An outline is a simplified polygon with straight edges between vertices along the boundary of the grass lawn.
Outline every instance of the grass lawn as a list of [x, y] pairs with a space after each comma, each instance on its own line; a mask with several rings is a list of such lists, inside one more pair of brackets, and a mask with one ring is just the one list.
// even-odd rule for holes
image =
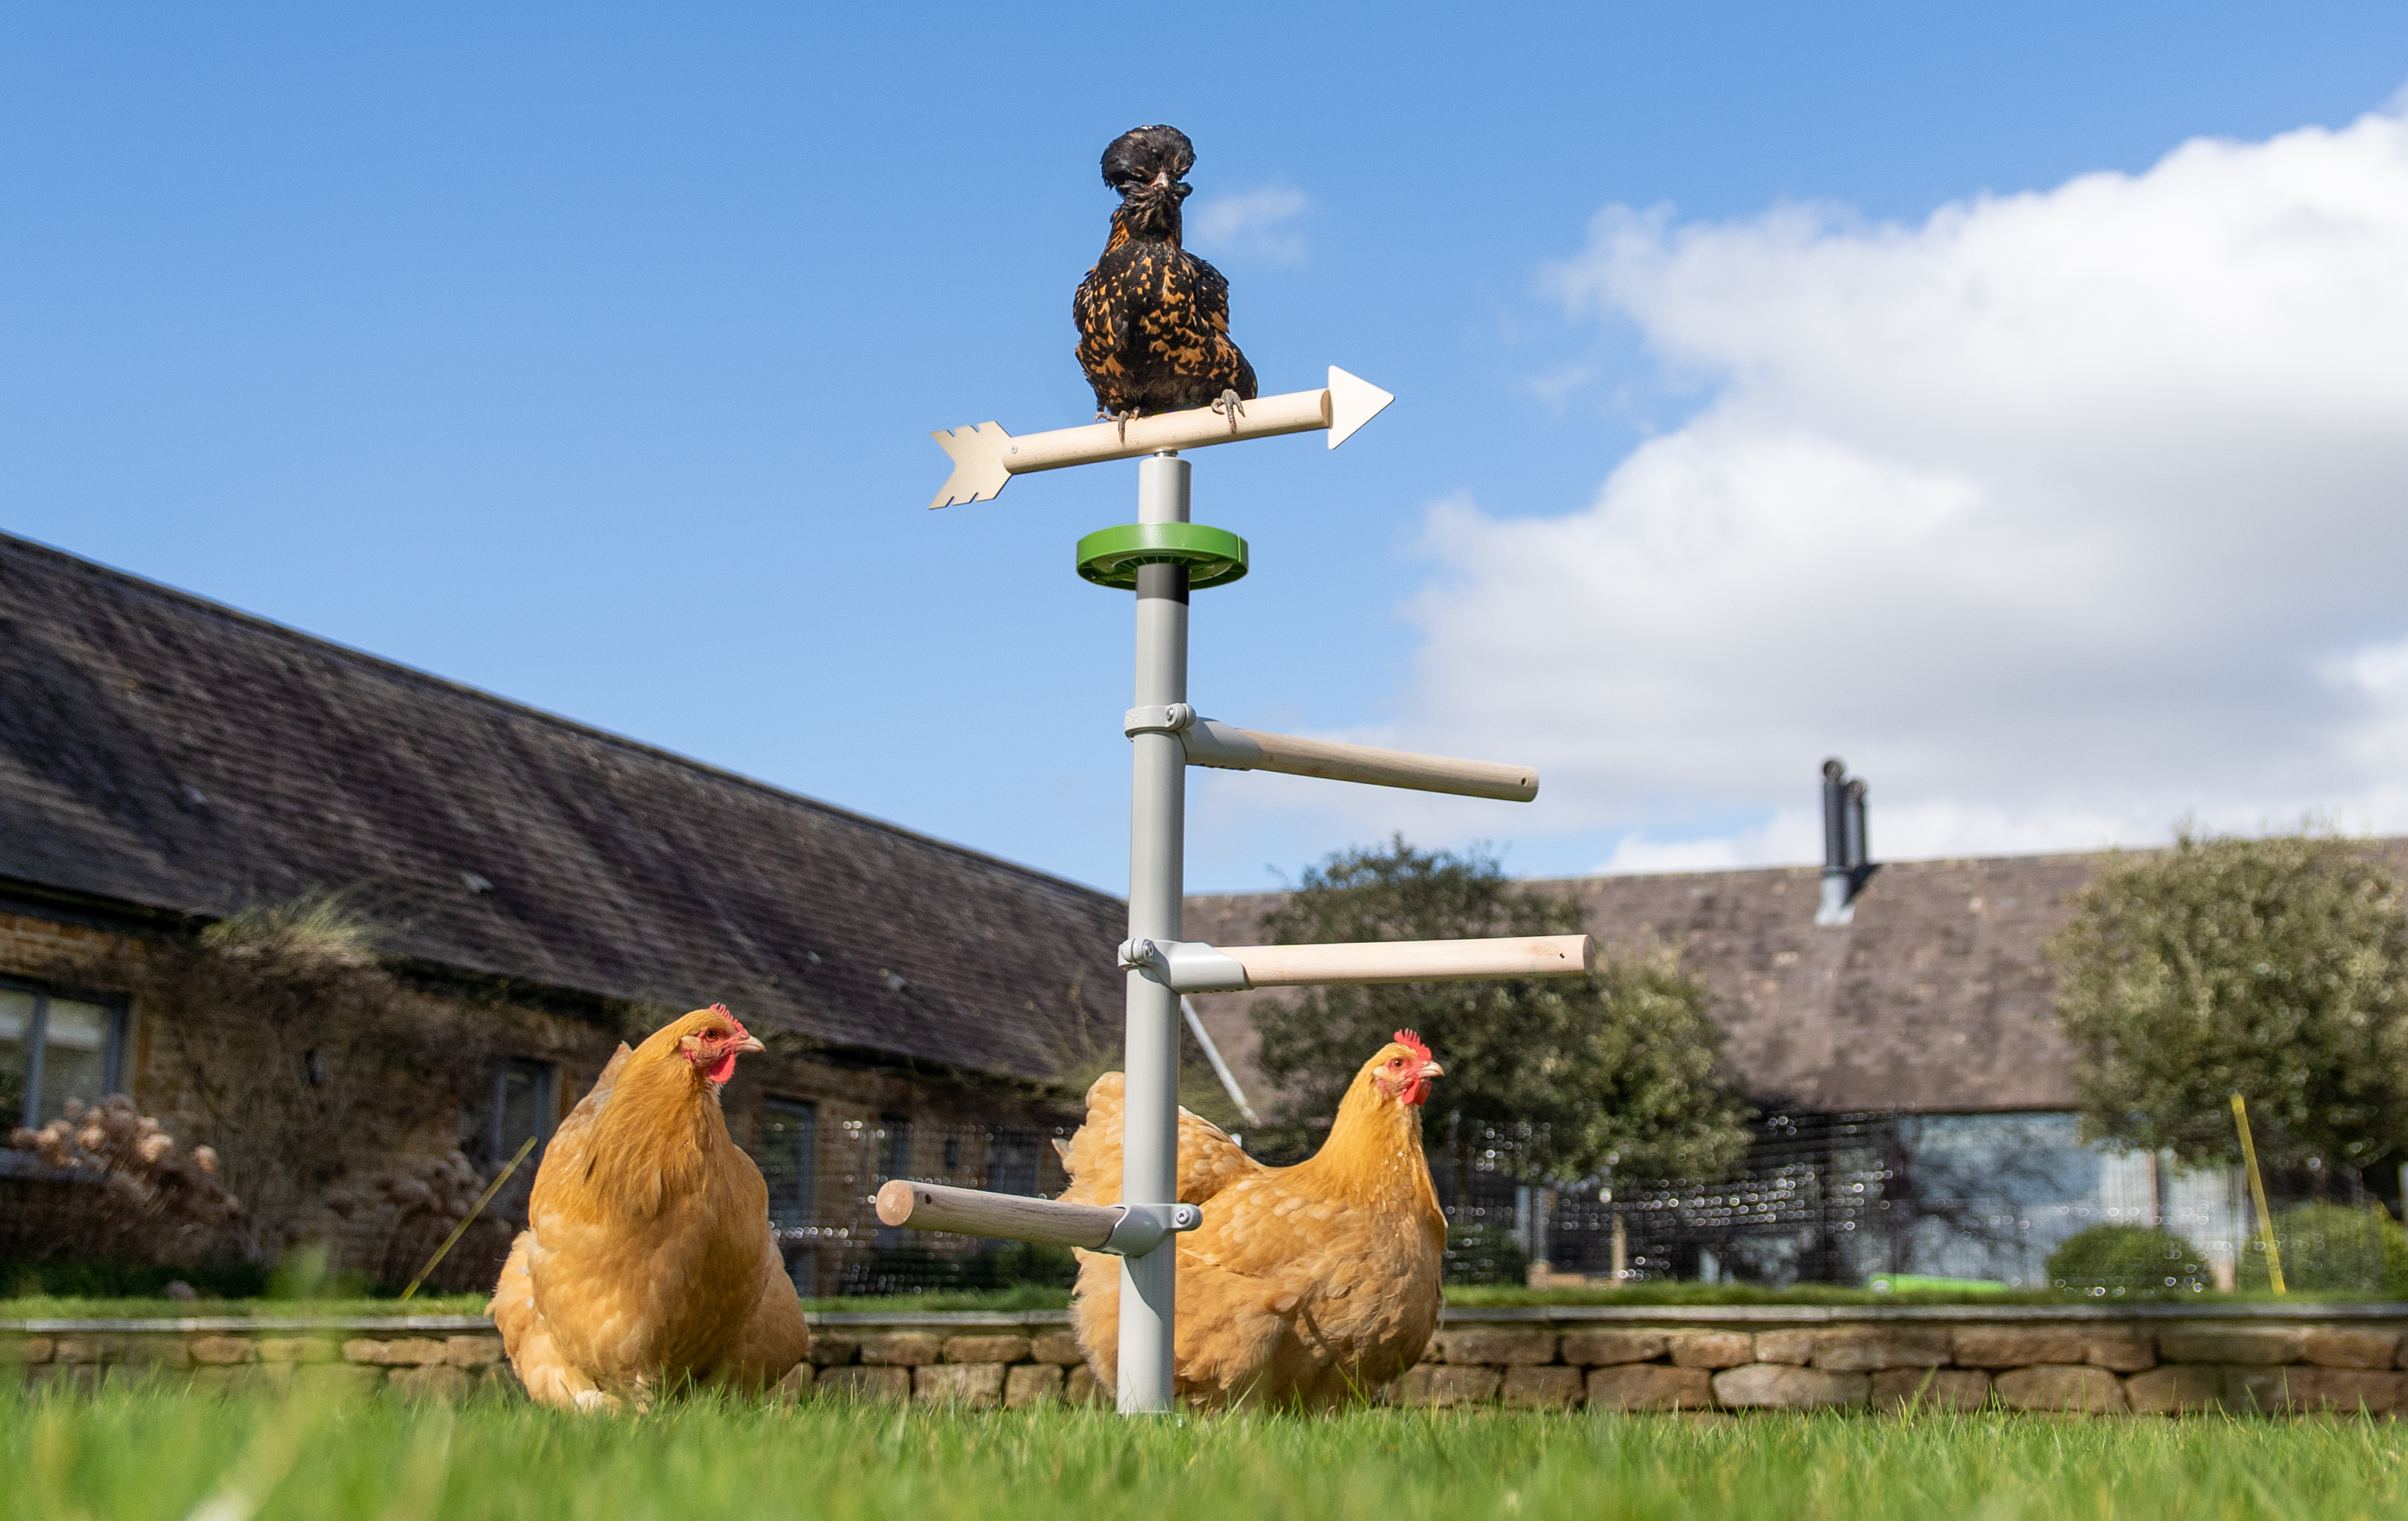
[[1332, 1419], [1249, 1416], [1130, 1421], [1077, 1412], [959, 1414], [874, 1407], [785, 1407], [695, 1401], [641, 1417], [579, 1418], [494, 1400], [449, 1411], [380, 1399], [335, 1408], [133, 1393], [85, 1400], [0, 1399], [0, 1515], [67, 1518], [285, 1517], [905, 1517], [1012, 1521], [1021, 1516], [1282, 1517], [1406, 1521], [1418, 1516], [1875, 1518], [2278, 1517], [2292, 1521], [2400, 1514], [2408, 1504], [2408, 1432], [2386, 1423], [1824, 1416], [1682, 1418], [1362, 1412]]

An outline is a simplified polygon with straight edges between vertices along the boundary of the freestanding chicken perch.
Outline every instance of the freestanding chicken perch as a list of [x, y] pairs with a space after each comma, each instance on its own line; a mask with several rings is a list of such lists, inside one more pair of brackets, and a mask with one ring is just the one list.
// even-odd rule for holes
[[718, 1098], [740, 1054], [763, 1049], [724, 1004], [670, 1022], [631, 1051], [624, 1043], [551, 1141], [532, 1190], [529, 1227], [516, 1240], [489, 1307], [515, 1371], [535, 1400], [576, 1409], [614, 1409], [689, 1378], [759, 1388], [778, 1381], [803, 1357], [809, 1339], [804, 1314], [768, 1228], [767, 1187], [756, 1166], [733, 1143]]
[[[1207, 1406], [1246, 1402], [1326, 1409], [1391, 1381], [1417, 1362], [1440, 1319], [1441, 1261], [1447, 1229], [1421, 1147], [1421, 1106], [1441, 1069], [1414, 1033], [1401, 1030], [1356, 1074], [1321, 1151], [1293, 1168], [1268, 1168], [1245, 1155], [1224, 1131], [1182, 1109], [1179, 1114], [1178, 1199], [1204, 1205], [1201, 1227], [1177, 1238], [1175, 1382], [1179, 1393]], [[1106, 1204], [1121, 1198], [1124, 1078], [1108, 1072], [1090, 1088], [1086, 1121], [1065, 1152], [1068, 1200]], [[1113, 1256], [1082, 1252], [1072, 1328], [1098, 1380], [1110, 1388], [1117, 1379], [1120, 1266]]]
[[1254, 371], [1228, 335], [1228, 282], [1212, 265], [1182, 247], [1182, 204], [1193, 189], [1182, 179], [1196, 160], [1192, 142], [1174, 127], [1149, 124], [1133, 129], [1110, 144], [1101, 160], [1103, 179], [1122, 195], [1104, 252], [1078, 287], [1072, 314], [1081, 337], [1076, 353], [1095, 394], [1100, 415], [1125, 423], [1133, 416], [1211, 406], [1229, 414], [1233, 429], [1243, 403], [1258, 395]]

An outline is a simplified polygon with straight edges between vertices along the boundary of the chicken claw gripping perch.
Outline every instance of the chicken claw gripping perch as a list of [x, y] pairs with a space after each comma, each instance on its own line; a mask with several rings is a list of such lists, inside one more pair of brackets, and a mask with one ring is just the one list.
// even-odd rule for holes
[[719, 1097], [741, 1055], [764, 1049], [723, 1003], [673, 1021], [633, 1049], [622, 1044], [589, 1093], [560, 1126], [549, 1143], [532, 1190], [528, 1227], [518, 1235], [489, 1306], [514, 1370], [534, 1400], [566, 1408], [606, 1410], [646, 1404], [662, 1390], [697, 1380], [758, 1390], [775, 1383], [802, 1359], [810, 1340], [802, 1308], [769, 1230], [767, 1187], [755, 1164], [731, 1141]]
[[[1418, 1361], [1440, 1319], [1445, 1225], [1421, 1146], [1422, 1106], [1442, 1069], [1418, 1036], [1408, 1029], [1369, 1058], [1345, 1093], [1327, 1141], [1312, 1158], [1290, 1168], [1269, 1168], [1246, 1155], [1223, 1130], [1182, 1109], [1178, 1113], [1178, 1200], [1208, 1205], [1200, 1228], [1178, 1238], [1175, 1362], [1177, 1393], [1207, 1407], [1248, 1403], [1318, 1409], [1344, 1403], [1399, 1376]], [[1107, 1072], [1089, 1090], [1086, 1121], [1064, 1152], [1068, 1201], [1100, 1203], [1121, 1198], [1124, 1077]], [[1120, 1266], [1112, 1256], [1082, 1251], [1071, 1321], [1082, 1352], [1107, 1387], [1117, 1382]]]

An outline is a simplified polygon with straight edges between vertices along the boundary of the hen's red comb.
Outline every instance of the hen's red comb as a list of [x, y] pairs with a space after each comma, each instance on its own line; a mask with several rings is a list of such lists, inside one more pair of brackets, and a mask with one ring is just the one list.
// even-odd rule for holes
[[710, 1012], [724, 1017], [734, 1026], [737, 1033], [740, 1037], [749, 1037], [749, 1032], [728, 1007], [722, 1001], [710, 1006]]
[[1393, 1038], [1395, 1041], [1407, 1047], [1425, 1064], [1432, 1059], [1429, 1049], [1414, 1030], [1401, 1029], [1394, 1033]]

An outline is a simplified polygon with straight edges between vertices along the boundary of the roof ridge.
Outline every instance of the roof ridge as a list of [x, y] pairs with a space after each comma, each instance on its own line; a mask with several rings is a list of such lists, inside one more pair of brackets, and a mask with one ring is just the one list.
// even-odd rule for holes
[[384, 679], [405, 681], [587, 737], [595, 740], [738, 785], [767, 796], [862, 825], [1025, 877], [1113, 902], [1125, 901], [1101, 889], [800, 793], [368, 652], [50, 545], [0, 529], [0, 549], [49, 556], [77, 573], [114, 579], [140, 591], [280, 639], [317, 653], [340, 656]]

